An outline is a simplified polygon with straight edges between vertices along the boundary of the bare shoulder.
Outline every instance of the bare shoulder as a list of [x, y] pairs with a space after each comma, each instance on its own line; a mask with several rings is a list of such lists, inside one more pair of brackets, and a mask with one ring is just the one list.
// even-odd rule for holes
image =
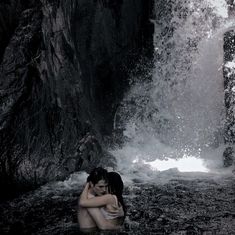
[[116, 202], [116, 196], [112, 194], [106, 194], [105, 197], [106, 195], [111, 204], [115, 204]]

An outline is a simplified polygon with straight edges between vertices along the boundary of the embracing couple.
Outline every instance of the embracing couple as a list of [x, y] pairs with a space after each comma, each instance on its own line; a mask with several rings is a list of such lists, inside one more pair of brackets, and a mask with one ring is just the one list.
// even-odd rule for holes
[[90, 232], [98, 230], [96, 229], [105, 230], [119, 230], [124, 221], [126, 209], [124, 204], [122, 195], [123, 191], [123, 182], [120, 175], [115, 172], [108, 172], [104, 168], [98, 167], [93, 170], [87, 178], [87, 182], [80, 196], [79, 202], [78, 217], [79, 226], [81, 231], [86, 232]]

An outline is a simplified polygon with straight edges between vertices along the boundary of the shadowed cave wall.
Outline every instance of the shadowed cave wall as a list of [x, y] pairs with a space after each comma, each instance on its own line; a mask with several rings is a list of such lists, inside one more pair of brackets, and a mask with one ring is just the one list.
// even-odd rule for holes
[[134, 67], [140, 56], [151, 57], [153, 27], [149, 20], [153, 9], [153, 2], [149, 0], [120, 0], [116, 1], [104, 0], [53, 0], [29, 1], [12, 0], [0, 2], [0, 91], [0, 143], [1, 147], [0, 158], [0, 185], [5, 187], [6, 191], [14, 191], [37, 186], [52, 180], [62, 179], [75, 171], [89, 168], [99, 164], [105, 155], [102, 149], [102, 137], [111, 134], [114, 113], [128, 85], [129, 73]]

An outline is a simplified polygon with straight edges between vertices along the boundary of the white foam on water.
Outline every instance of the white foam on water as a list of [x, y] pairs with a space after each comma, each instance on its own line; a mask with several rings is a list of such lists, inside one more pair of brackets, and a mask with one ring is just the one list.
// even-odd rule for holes
[[173, 159], [161, 160], [157, 159], [153, 161], [147, 162], [149, 161], [143, 161], [144, 164], [146, 164], [150, 165], [153, 170], [157, 170], [162, 171], [167, 170], [171, 168], [176, 168], [181, 172], [209, 172], [209, 168], [208, 170], [204, 165], [204, 164], [203, 160], [192, 156], [183, 156], [182, 158], [178, 159]]
[[224, 0], [207, 0], [207, 1], [214, 9], [214, 10], [218, 16], [225, 18], [229, 17], [228, 16], [228, 6], [226, 1]]

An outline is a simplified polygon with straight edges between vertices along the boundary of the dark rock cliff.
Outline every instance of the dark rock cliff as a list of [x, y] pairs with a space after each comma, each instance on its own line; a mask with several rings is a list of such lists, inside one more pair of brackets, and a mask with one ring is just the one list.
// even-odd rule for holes
[[228, 167], [232, 165], [234, 160], [234, 156], [235, 132], [235, 112], [234, 108], [235, 104], [235, 69], [234, 65], [235, 55], [235, 32], [234, 30], [230, 30], [224, 34], [224, 62], [223, 73], [224, 77], [225, 99], [226, 114], [225, 127], [225, 142], [228, 146], [225, 150], [223, 155], [224, 159], [224, 166]]
[[120, 0], [116, 1], [104, 0], [53, 0], [29, 1], [12, 0], [10, 1], [1, 1], [0, 6], [0, 64], [0, 143], [1, 147], [0, 158], [0, 184], [17, 188], [36, 186], [52, 180], [64, 178], [71, 172], [97, 165], [103, 156], [101, 136], [110, 134], [112, 130], [112, 123], [115, 110], [128, 84], [128, 75], [140, 55], [151, 56], [153, 28], [149, 21], [153, 4], [151, 0]]

